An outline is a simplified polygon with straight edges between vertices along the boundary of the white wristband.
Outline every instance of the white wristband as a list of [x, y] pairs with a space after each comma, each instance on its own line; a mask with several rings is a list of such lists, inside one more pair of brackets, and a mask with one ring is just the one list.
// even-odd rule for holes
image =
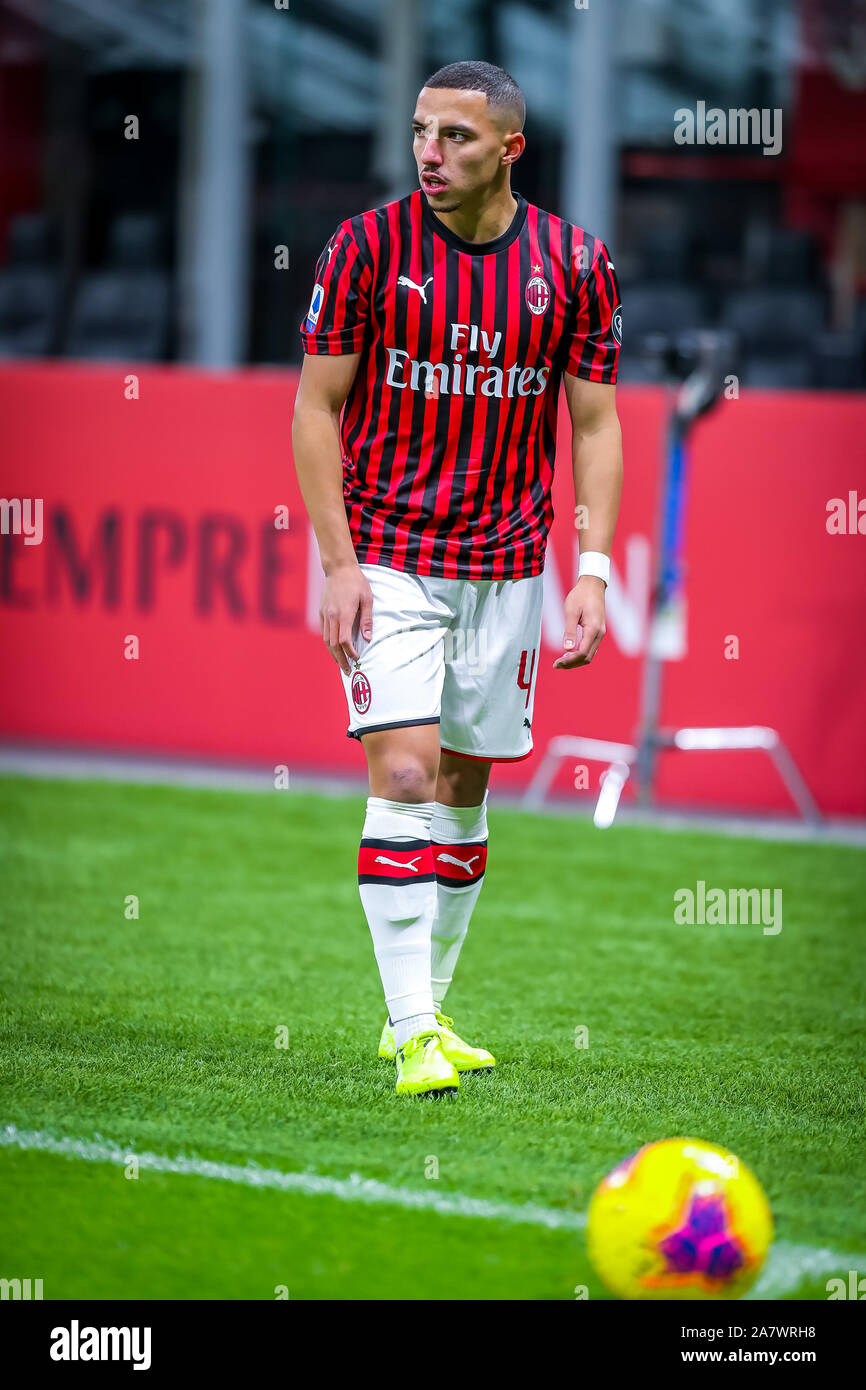
[[580, 553], [579, 564], [579, 578], [588, 575], [602, 579], [605, 585], [609, 585], [610, 571], [610, 558], [600, 552], [589, 551]]

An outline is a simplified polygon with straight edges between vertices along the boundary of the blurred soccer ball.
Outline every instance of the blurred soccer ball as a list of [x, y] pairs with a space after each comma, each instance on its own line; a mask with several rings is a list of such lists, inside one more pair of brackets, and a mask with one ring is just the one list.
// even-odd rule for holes
[[587, 1247], [597, 1274], [610, 1291], [625, 1299], [735, 1299], [741, 1297], [756, 1279], [773, 1238], [773, 1222], [769, 1204], [758, 1180], [734, 1155], [717, 1146], [696, 1139], [674, 1138], [650, 1143], [621, 1162], [596, 1188], [588, 1212]]

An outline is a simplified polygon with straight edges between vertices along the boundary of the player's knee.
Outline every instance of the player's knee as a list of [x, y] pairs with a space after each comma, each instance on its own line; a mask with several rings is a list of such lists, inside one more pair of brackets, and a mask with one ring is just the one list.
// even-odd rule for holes
[[385, 789], [377, 793], [387, 799], [404, 802], [420, 802], [435, 800], [436, 773], [434, 768], [426, 766], [417, 760], [404, 758], [395, 760], [379, 770], [379, 782]]
[[438, 777], [447, 786], [449, 793], [448, 800], [450, 805], [465, 806], [472, 806], [480, 804], [487, 789], [490, 772], [490, 763], [467, 763], [463, 761], [459, 764], [443, 755]]

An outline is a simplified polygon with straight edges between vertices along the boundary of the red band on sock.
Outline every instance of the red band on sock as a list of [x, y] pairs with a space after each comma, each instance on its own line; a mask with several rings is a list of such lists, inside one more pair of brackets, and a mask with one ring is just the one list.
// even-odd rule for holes
[[428, 881], [435, 877], [432, 848], [429, 842], [414, 842], [408, 846], [394, 844], [386, 840], [363, 839], [360, 844], [358, 866], [359, 882], [374, 882], [387, 883], [415, 881]]
[[484, 874], [487, 857], [487, 840], [476, 842], [467, 842], [446, 844], [433, 842], [433, 857], [437, 879], [449, 885], [463, 885], [475, 883]]

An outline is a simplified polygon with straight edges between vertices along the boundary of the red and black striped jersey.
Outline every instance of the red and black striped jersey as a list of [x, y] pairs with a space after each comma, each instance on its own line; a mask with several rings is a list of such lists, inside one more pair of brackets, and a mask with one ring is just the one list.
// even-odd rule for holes
[[421, 574], [481, 579], [516, 579], [541, 573], [553, 511], [551, 497], [559, 388], [563, 371], [603, 384], [615, 382], [621, 335], [621, 312], [614, 268], [603, 242], [516, 195], [517, 207], [511, 226], [496, 240], [478, 245], [458, 238], [431, 210], [419, 189], [404, 198], [342, 222], [319, 258], [310, 309], [301, 327], [304, 351], [311, 354], [360, 354], [359, 367], [344, 408], [341, 427], [346, 514], [358, 560]]

